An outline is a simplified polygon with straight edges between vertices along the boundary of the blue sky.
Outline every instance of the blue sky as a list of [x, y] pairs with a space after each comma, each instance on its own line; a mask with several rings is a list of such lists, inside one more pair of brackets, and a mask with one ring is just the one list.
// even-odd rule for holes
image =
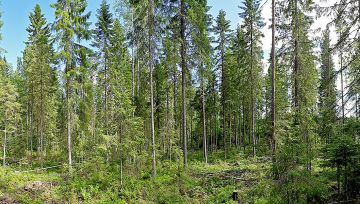
[[[6, 50], [5, 55], [9, 63], [15, 66], [17, 57], [22, 55], [21, 53], [24, 48], [24, 43], [27, 39], [27, 33], [25, 29], [29, 25], [28, 14], [32, 11], [36, 4], [40, 5], [45, 16], [50, 23], [54, 20], [54, 10], [49, 6], [56, 0], [1, 0], [2, 20], [4, 24], [1, 32], [3, 39], [0, 43], [0, 47]], [[208, 0], [208, 4], [213, 8], [209, 11], [213, 16], [217, 15], [220, 9], [226, 10], [227, 15], [227, 19], [231, 20], [232, 27], [235, 28], [239, 20], [238, 14], [239, 12], [238, 5], [242, 2], [239, 0]], [[90, 21], [91, 21], [93, 27], [96, 20], [95, 15], [101, 1], [102, 0], [88, 0], [88, 10], [92, 13]], [[113, 2], [113, 0], [108, 0], [109, 4]]]

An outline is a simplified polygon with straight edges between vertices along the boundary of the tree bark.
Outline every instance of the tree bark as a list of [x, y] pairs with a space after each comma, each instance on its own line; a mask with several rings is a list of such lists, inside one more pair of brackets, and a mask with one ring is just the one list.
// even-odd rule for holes
[[[70, 101], [71, 97], [71, 90], [72, 82], [71, 77], [70, 75], [66, 82], [67, 88], [66, 100], [67, 106], [67, 130], [68, 154], [68, 159], [69, 171], [71, 174], [72, 158], [72, 148], [71, 125], [71, 113], [71, 105]], [[71, 70], [67, 70], [66, 73], [69, 71]]]
[[4, 132], [4, 136], [3, 151], [3, 167], [7, 166], [6, 165], [6, 150], [7, 136], [7, 131], [5, 126]]
[[224, 152], [225, 160], [227, 157], [227, 147], [226, 142], [227, 138], [226, 119], [226, 110], [225, 105], [226, 101], [225, 96], [225, 90], [224, 86], [225, 82], [225, 67], [224, 63], [225, 53], [224, 46], [223, 44], [221, 52], [222, 70], [222, 77], [221, 81], [222, 87], [222, 123], [223, 132], [224, 148]]
[[276, 151], [276, 73], [275, 54], [275, 0], [272, 0], [272, 43], [271, 56], [272, 76], [272, 96], [271, 107], [272, 125], [272, 154], [275, 155]]
[[254, 92], [254, 81], [253, 58], [253, 21], [251, 24], [250, 44], [251, 42], [250, 49], [250, 55], [251, 53], [250, 59], [251, 57], [250, 64], [251, 86], [251, 133], [253, 146], [252, 148], [254, 158], [256, 155], [256, 144], [255, 125], [255, 121], [256, 113], [255, 115], [256, 108]]
[[155, 177], [156, 175], [156, 147], [155, 143], [154, 116], [154, 102], [153, 73], [153, 53], [154, 51], [152, 45], [152, 40], [154, 29], [154, 4], [153, 0], [149, 0], [149, 28], [148, 32], [149, 42], [149, 58], [150, 78], [150, 86], [151, 114], [151, 130], [152, 150], [152, 176]]
[[[132, 80], [131, 85], [132, 100], [132, 104], [134, 104], [135, 92], [135, 38], [133, 38], [133, 39], [132, 46], [132, 51], [131, 49], [132, 55]], [[134, 37], [135, 36], [134, 23], [134, 8], [131, 8], [132, 25], [132, 36]], [[132, 116], [134, 117], [134, 112], [132, 112]]]
[[[207, 164], [208, 162], [207, 142], [206, 125], [206, 113], [205, 106], [206, 108], [205, 99], [204, 81], [203, 77], [205, 76], [201, 76], [201, 81], [202, 101], [202, 114], [203, 132], [203, 147], [205, 163]], [[201, 69], [203, 69], [203, 66], [201, 66]]]
[[181, 49], [181, 60], [182, 80], [182, 128], [183, 148], [183, 157], [184, 168], [186, 168], [187, 164], [187, 144], [186, 123], [186, 55], [186, 49], [185, 24], [185, 4], [184, 0], [180, 0], [180, 23]]
[[[341, 49], [340, 54], [340, 72], [341, 94], [341, 103], [342, 119], [342, 123], [344, 126], [345, 118], [345, 112], [344, 95], [344, 91], [343, 74], [343, 54]], [[342, 35], [341, 32], [341, 28], [340, 31], [340, 36]]]

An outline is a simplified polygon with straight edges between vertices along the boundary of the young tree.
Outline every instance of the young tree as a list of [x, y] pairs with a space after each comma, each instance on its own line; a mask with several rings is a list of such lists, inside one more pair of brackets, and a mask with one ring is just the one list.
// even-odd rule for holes
[[143, 127], [143, 123], [142, 118], [133, 116], [134, 114], [135, 108], [132, 104], [131, 83], [131, 60], [129, 56], [128, 49], [125, 40], [124, 32], [119, 20], [115, 20], [110, 41], [111, 43], [109, 59], [111, 63], [109, 67], [109, 86], [110, 84], [109, 93], [109, 111], [111, 117], [109, 117], [109, 132], [113, 139], [114, 137], [117, 141], [112, 145], [115, 153], [114, 157], [116, 160], [120, 159], [120, 165], [121, 183], [123, 183], [123, 167], [127, 158], [132, 157], [134, 158], [142, 152], [136, 150], [144, 141], [144, 135], [142, 131]]
[[7, 65], [2, 59], [0, 62], [0, 84], [2, 88], [0, 92], [0, 127], [2, 127], [2, 131], [3, 139], [2, 143], [3, 149], [3, 166], [6, 167], [6, 160], [7, 144], [10, 136], [15, 132], [17, 128], [17, 124], [20, 118], [20, 113], [19, 115], [21, 105], [17, 100], [18, 94], [16, 88], [12, 83], [9, 78], [9, 74], [6, 69]]

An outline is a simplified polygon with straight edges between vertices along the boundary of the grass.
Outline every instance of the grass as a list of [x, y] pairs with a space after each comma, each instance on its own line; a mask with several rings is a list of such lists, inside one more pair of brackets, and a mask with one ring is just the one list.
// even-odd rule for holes
[[238, 192], [238, 196], [242, 203], [264, 203], [270, 191], [270, 183], [267, 178], [270, 166], [270, 159], [265, 157], [246, 158], [240, 154], [233, 153], [223, 162], [223, 152], [219, 151], [209, 155], [209, 164], [203, 163], [201, 152], [194, 152], [189, 155], [189, 165], [186, 170], [180, 169], [177, 162], [163, 162], [158, 164], [157, 178], [151, 178], [149, 172], [145, 171], [138, 176], [132, 175], [129, 170], [125, 173], [124, 186], [120, 185], [118, 172], [112, 167], [92, 162], [79, 167], [73, 177], [67, 177], [60, 173], [51, 171], [19, 173], [10, 168], [0, 168], [0, 201], [5, 198], [22, 203], [65, 203], [69, 201], [73, 203], [235, 203], [231, 198], [233, 192]]
[[54, 172], [23, 172], [15, 171], [10, 168], [0, 168], [0, 198], [14, 200], [23, 203], [43, 203], [46, 201], [55, 200], [53, 201], [60, 200], [58, 193], [57, 195], [58, 184], [60, 180], [59, 174]]

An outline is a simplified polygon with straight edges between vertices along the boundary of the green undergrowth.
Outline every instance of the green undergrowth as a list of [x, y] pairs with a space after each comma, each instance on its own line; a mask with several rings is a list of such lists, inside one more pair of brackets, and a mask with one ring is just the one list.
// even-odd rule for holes
[[57, 193], [58, 191], [60, 180], [59, 174], [55, 172], [34, 172], [36, 171], [28, 172], [20, 171], [9, 168], [4, 168], [0, 167], [0, 203], [4, 202], [25, 203], [37, 203], [52, 202], [56, 202], [61, 200], [61, 196]]
[[107, 165], [96, 158], [73, 168], [71, 176], [67, 173], [67, 168], [60, 172], [49, 171], [20, 173], [10, 168], [0, 168], [0, 199], [13, 201], [15, 203], [238, 203], [231, 198], [235, 192], [241, 202], [260, 203], [266, 203], [266, 199], [271, 190], [269, 176], [270, 166], [270, 158], [264, 157], [245, 157], [240, 154], [229, 154], [225, 161], [223, 152], [215, 152], [209, 155], [209, 163], [205, 164], [202, 160], [202, 153], [196, 152], [189, 155], [190, 161], [188, 167], [184, 170], [181, 163], [172, 161], [158, 163], [156, 179], [151, 177], [151, 172], [147, 167], [135, 174], [135, 167], [128, 165], [123, 171], [123, 178], [120, 174], [120, 167], [116, 165]]

